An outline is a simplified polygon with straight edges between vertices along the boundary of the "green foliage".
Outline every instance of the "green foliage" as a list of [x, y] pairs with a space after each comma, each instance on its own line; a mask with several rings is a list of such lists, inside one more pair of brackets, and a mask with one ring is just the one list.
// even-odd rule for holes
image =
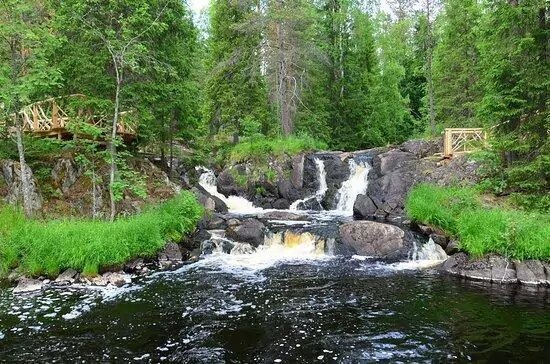
[[133, 258], [154, 256], [165, 244], [169, 240], [177, 242], [194, 230], [203, 213], [202, 208], [191, 193], [185, 192], [175, 198], [161, 205], [147, 209], [138, 215], [121, 218], [112, 222], [81, 219], [41, 221], [26, 220], [21, 212], [9, 207], [0, 207], [0, 273], [5, 274], [11, 269], [18, 268], [24, 272], [35, 276], [44, 274], [52, 276], [67, 268], [72, 268], [93, 275], [106, 268], [120, 266]]
[[267, 161], [270, 157], [277, 158], [285, 156], [292, 156], [303, 152], [320, 150], [328, 148], [325, 144], [307, 136], [302, 137], [276, 138], [269, 139], [264, 137], [256, 138], [239, 143], [232, 147], [229, 156], [229, 161], [233, 163], [239, 163], [248, 161], [255, 162]]
[[463, 188], [455, 187], [447, 188], [424, 184], [415, 187], [410, 193], [407, 199], [406, 208], [408, 216], [417, 221], [439, 227], [459, 239], [461, 247], [469, 253], [476, 257], [491, 253], [497, 253], [512, 258], [521, 259], [550, 259], [550, 216], [547, 214], [531, 213], [523, 211], [483, 206], [475, 191], [470, 188]]

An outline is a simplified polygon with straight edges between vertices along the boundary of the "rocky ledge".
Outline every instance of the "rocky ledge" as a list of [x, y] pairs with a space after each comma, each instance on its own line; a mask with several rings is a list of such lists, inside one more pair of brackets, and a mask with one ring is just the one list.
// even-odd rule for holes
[[550, 263], [536, 260], [528, 260], [524, 261], [510, 260], [498, 255], [490, 255], [479, 258], [473, 258], [469, 256], [464, 252], [460, 252], [451, 256], [440, 266], [440, 270], [455, 275], [474, 280], [480, 280], [508, 284], [517, 283], [529, 285], [533, 285], [550, 286]]

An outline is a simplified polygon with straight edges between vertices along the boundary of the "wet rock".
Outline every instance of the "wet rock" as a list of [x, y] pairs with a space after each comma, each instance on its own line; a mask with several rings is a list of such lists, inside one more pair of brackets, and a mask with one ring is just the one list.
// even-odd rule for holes
[[224, 170], [218, 175], [217, 180], [217, 188], [219, 192], [226, 196], [234, 195], [237, 196], [245, 196], [247, 193], [247, 186], [242, 186], [238, 184], [233, 175], [238, 175], [247, 176], [247, 168], [245, 164], [241, 164], [232, 167], [228, 169]]
[[[304, 162], [305, 158], [304, 154], [300, 154], [293, 157], [291, 162], [292, 166], [291, 178], [290, 178], [292, 186], [296, 189], [300, 189], [303, 187], [304, 177]], [[293, 199], [283, 196], [291, 201]]]
[[266, 229], [264, 224], [260, 221], [256, 219], [250, 218], [235, 224], [230, 224], [226, 230], [226, 234], [227, 238], [234, 240], [238, 242], [244, 242], [249, 243], [253, 246], [256, 247], [264, 242], [264, 237]]
[[288, 201], [293, 201], [299, 199], [301, 195], [297, 188], [294, 186], [292, 182], [286, 179], [280, 179], [277, 183], [278, 193], [282, 198]]
[[219, 198], [211, 194], [207, 191], [201, 186], [197, 185], [193, 190], [193, 191], [197, 198], [199, 202], [205, 209], [209, 211], [213, 211], [221, 213], [227, 213], [228, 211], [227, 205]]
[[81, 168], [78, 167], [72, 158], [63, 157], [63, 158], [57, 160], [52, 170], [52, 179], [54, 186], [60, 189], [63, 194], [66, 194], [69, 190], [76, 182], [78, 178], [81, 174]]
[[429, 236], [429, 238], [433, 240], [434, 243], [438, 245], [444, 249], [447, 247], [448, 243], [448, 238], [444, 235], [435, 233], [431, 233]]
[[284, 210], [289, 208], [290, 206], [290, 204], [288, 200], [283, 198], [275, 200], [272, 204], [273, 208], [276, 209]]
[[[8, 188], [6, 199], [10, 204], [17, 204], [22, 202], [22, 194], [21, 169], [19, 163], [9, 160], [4, 160], [2, 163], [2, 175]], [[31, 169], [27, 166], [25, 167], [24, 172], [29, 183], [29, 189], [27, 195], [29, 198], [30, 207], [32, 211], [36, 211], [42, 208], [43, 200], [39, 190], [37, 182]]]
[[60, 284], [70, 284], [75, 282], [78, 276], [78, 272], [76, 270], [72, 269], [67, 269], [62, 273], [55, 279], [55, 283]]
[[537, 260], [527, 260], [525, 261], [516, 261], [514, 262], [516, 269], [517, 279], [523, 284], [532, 284], [536, 285], [549, 283], [548, 277], [544, 267], [543, 263]]
[[231, 250], [231, 254], [252, 254], [254, 251], [254, 249], [250, 244], [246, 243], [235, 243], [232, 249]]
[[98, 284], [96, 285], [109, 285], [109, 284], [117, 287], [121, 287], [127, 283], [131, 283], [131, 279], [129, 275], [122, 273], [124, 272], [107, 272], [101, 276], [99, 280], [97, 280]]
[[353, 207], [354, 216], [360, 218], [368, 218], [374, 216], [379, 207], [375, 203], [369, 196], [363, 194], [357, 196], [356, 200]]
[[490, 281], [497, 283], [514, 283], [518, 282], [514, 263], [509, 261], [502, 257], [494, 255], [490, 255], [476, 259], [471, 259], [466, 253], [458, 253], [448, 258], [440, 268], [449, 273], [462, 276], [469, 279]]
[[300, 221], [306, 221], [310, 219], [305, 215], [303, 215], [295, 213], [288, 211], [271, 211], [269, 212], [264, 213], [260, 216], [262, 219], [269, 220], [275, 220]]
[[355, 250], [356, 254], [375, 257], [383, 258], [391, 256], [397, 253], [405, 247], [405, 232], [397, 226], [370, 221], [352, 221], [344, 224], [340, 226], [340, 231], [342, 243]]
[[210, 214], [203, 217], [199, 223], [198, 225], [199, 229], [212, 230], [223, 230], [227, 227], [225, 219], [219, 214], [215, 213], [214, 214]]
[[175, 243], [171, 242], [166, 244], [162, 251], [158, 255], [158, 260], [161, 268], [166, 268], [174, 265], [181, 264], [183, 260], [183, 256], [179, 246]]
[[452, 255], [457, 253], [460, 252], [460, 245], [458, 241], [456, 240], [450, 240], [445, 248], [445, 252], [449, 255]]
[[216, 251], [220, 251], [227, 254], [231, 253], [231, 252], [234, 247], [236, 243], [233, 242], [227, 239], [214, 237], [208, 240], [202, 241], [200, 249], [202, 254], [205, 255], [211, 254]]
[[17, 285], [13, 290], [14, 294], [30, 292], [37, 291], [42, 289], [44, 284], [41, 280], [23, 277], [19, 281]]

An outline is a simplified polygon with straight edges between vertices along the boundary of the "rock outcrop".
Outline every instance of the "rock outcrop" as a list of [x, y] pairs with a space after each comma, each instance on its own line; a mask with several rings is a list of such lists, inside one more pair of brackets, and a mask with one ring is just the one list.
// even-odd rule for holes
[[450, 256], [444, 264], [440, 268], [441, 270], [451, 274], [461, 276], [470, 279], [488, 281], [495, 283], [518, 283], [532, 285], [550, 285], [550, 264], [543, 262], [534, 260], [520, 261], [512, 261], [497, 255], [489, 255], [479, 258], [474, 258], [470, 257], [465, 253], [461, 252]]
[[[23, 198], [22, 192], [21, 171], [20, 164], [10, 160], [6, 160], [2, 162], [2, 175], [7, 186], [7, 193], [6, 200], [11, 204], [21, 203]], [[32, 171], [27, 165], [24, 171], [29, 182], [29, 190], [26, 192], [29, 199], [30, 207], [33, 212], [41, 209], [43, 204], [43, 199], [40, 193], [36, 179], [35, 179]]]
[[342, 244], [352, 249], [355, 254], [377, 258], [394, 259], [406, 254], [407, 247], [406, 240], [405, 231], [396, 226], [372, 221], [352, 221], [344, 224], [340, 226], [340, 232]]

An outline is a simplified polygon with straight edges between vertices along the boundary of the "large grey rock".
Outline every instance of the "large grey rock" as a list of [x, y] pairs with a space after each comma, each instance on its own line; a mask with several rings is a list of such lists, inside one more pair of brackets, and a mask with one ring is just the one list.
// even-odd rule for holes
[[357, 254], [361, 255], [384, 258], [392, 256], [402, 250], [405, 246], [405, 232], [397, 226], [370, 221], [352, 221], [344, 224], [340, 226], [340, 231], [341, 239], [343, 244], [352, 248]]
[[361, 218], [367, 218], [375, 215], [378, 209], [378, 207], [372, 199], [366, 195], [362, 194], [357, 196], [356, 200], [353, 207], [354, 216]]
[[[292, 158], [292, 168], [290, 181], [292, 185], [295, 189], [300, 189], [303, 187], [304, 175], [304, 159], [305, 157], [303, 153]], [[284, 196], [282, 196], [289, 200], [292, 200], [292, 198]]]
[[238, 242], [250, 243], [252, 246], [256, 247], [264, 243], [264, 237], [266, 230], [265, 225], [260, 221], [256, 219], [250, 218], [240, 222], [231, 224], [228, 220], [228, 227], [226, 230], [226, 237], [230, 239], [234, 240]]
[[78, 166], [76, 164], [72, 158], [63, 157], [63, 158], [57, 160], [52, 170], [52, 180], [55, 186], [61, 190], [63, 194], [67, 193], [71, 187], [75, 184], [78, 178], [81, 174], [81, 168]]
[[401, 150], [412, 154], [419, 158], [422, 158], [430, 156], [436, 153], [440, 153], [442, 151], [443, 143], [442, 139], [438, 139], [434, 140], [412, 140], [404, 142], [400, 147]]
[[193, 191], [197, 198], [200, 204], [207, 210], [213, 212], [225, 213], [228, 212], [228, 208], [226, 204], [218, 197], [211, 194], [201, 186], [197, 185], [193, 190]]
[[[8, 193], [6, 197], [8, 203], [13, 204], [21, 203], [23, 199], [22, 194], [21, 169], [19, 163], [9, 160], [2, 161], [2, 174], [8, 188]], [[24, 171], [29, 182], [29, 189], [28, 194], [31, 210], [34, 211], [41, 209], [43, 202], [36, 180], [31, 169], [27, 165]]]
[[17, 285], [13, 290], [14, 294], [31, 292], [41, 290], [43, 286], [43, 282], [40, 280], [22, 277], [19, 281]]
[[466, 253], [458, 253], [448, 258], [440, 268], [449, 273], [462, 276], [469, 279], [488, 281], [498, 283], [517, 283], [518, 281], [514, 263], [500, 256], [494, 255], [489, 255], [481, 258], [471, 259]]
[[536, 285], [543, 284], [549, 284], [549, 278], [545, 269], [543, 263], [537, 260], [527, 260], [525, 261], [515, 261], [515, 263], [517, 278], [522, 284], [532, 284]]
[[297, 221], [305, 221], [309, 220], [308, 216], [291, 212], [289, 211], [270, 211], [264, 213], [260, 216], [262, 219], [269, 220], [276, 220]]

